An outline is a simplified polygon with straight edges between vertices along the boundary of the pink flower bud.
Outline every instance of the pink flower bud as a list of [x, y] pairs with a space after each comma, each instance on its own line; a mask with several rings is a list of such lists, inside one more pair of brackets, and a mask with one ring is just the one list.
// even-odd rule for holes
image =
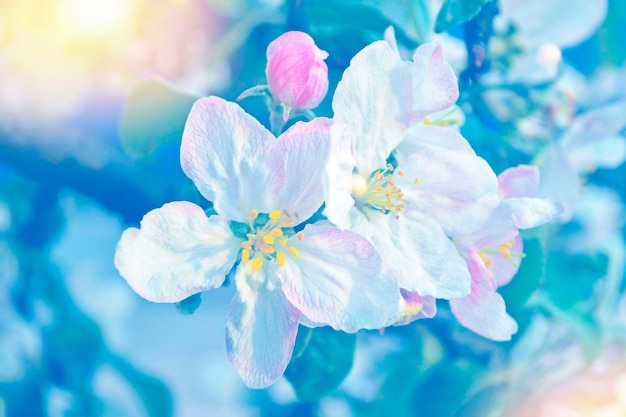
[[291, 31], [282, 35], [270, 43], [267, 50], [267, 58], [266, 75], [270, 91], [277, 102], [285, 104], [296, 110], [311, 109], [317, 107], [327, 93], [328, 87], [328, 69], [323, 60], [328, 57], [328, 53], [318, 48], [311, 37], [306, 33], [295, 31]]

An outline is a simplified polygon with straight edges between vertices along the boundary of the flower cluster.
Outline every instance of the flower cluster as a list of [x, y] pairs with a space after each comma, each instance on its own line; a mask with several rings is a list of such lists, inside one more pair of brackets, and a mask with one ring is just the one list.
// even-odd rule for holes
[[[393, 44], [381, 40], [368, 45], [353, 58], [332, 96], [333, 119], [319, 118], [293, 124], [277, 137], [236, 104], [217, 97], [202, 98], [191, 108], [181, 144], [181, 166], [203, 196], [213, 203], [215, 215], [190, 202], [172, 202], [146, 214], [139, 228], [126, 229], [117, 247], [115, 265], [138, 295], [155, 302], [178, 302], [197, 293], [222, 286], [227, 275], [233, 276], [237, 290], [227, 311], [226, 338], [229, 358], [247, 385], [258, 388], [272, 384], [282, 375], [292, 355], [298, 325], [325, 326], [350, 333], [406, 323], [418, 318], [435, 316], [435, 299], [451, 300], [451, 309], [463, 325], [494, 340], [508, 340], [516, 328], [495, 288], [511, 280], [523, 256], [518, 230], [536, 226], [559, 215], [562, 207], [549, 200], [531, 197], [539, 183], [538, 170], [523, 165], [497, 176], [449, 121], [458, 97], [457, 79], [438, 44], [424, 44], [415, 51], [412, 61], [404, 61]], [[309, 109], [319, 105], [328, 87], [326, 56], [308, 35], [291, 31], [269, 45], [267, 75], [271, 97], [286, 108]]]

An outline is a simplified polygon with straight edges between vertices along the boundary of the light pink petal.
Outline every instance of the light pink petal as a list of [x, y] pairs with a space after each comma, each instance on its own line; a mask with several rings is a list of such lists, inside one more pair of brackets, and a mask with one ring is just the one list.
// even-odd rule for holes
[[328, 69], [324, 61], [329, 54], [319, 49], [312, 38], [307, 33], [292, 31], [284, 34], [270, 43], [267, 50], [267, 58], [266, 75], [269, 87], [276, 101], [287, 104], [296, 109], [308, 109], [316, 107], [324, 97], [328, 89]]
[[458, 100], [459, 93], [457, 79], [453, 69], [446, 60], [440, 45], [433, 43], [428, 43], [419, 46], [412, 57], [414, 61], [411, 65], [413, 96], [412, 111], [410, 116], [411, 124], [421, 121], [430, 114], [450, 107]]
[[436, 299], [432, 297], [422, 297], [417, 293], [408, 291], [401, 289], [401, 297], [399, 319], [394, 322], [393, 326], [398, 326], [407, 324], [419, 319], [430, 318], [434, 317], [437, 311], [436, 304]]
[[254, 272], [248, 267], [239, 266], [236, 278], [239, 287], [239, 281], [250, 281], [255, 287], [253, 292], [236, 292], [228, 309], [226, 327], [226, 343], [229, 360], [240, 375], [246, 385], [252, 388], [264, 388], [276, 382], [283, 374], [291, 358], [297, 332], [300, 312], [288, 302], [279, 287], [269, 289], [264, 283], [263, 270]]
[[334, 114], [333, 120], [347, 126], [353, 137], [356, 163], [357, 168], [363, 175], [368, 175], [376, 169], [383, 167], [392, 150], [399, 144], [407, 127], [412, 98], [411, 89], [411, 77], [406, 64], [386, 41], [378, 41], [367, 46], [352, 59], [350, 65], [344, 72], [335, 92], [332, 105]]
[[502, 244], [513, 245], [507, 250], [511, 254], [510, 258], [503, 249], [501, 256], [491, 256], [490, 258], [493, 263], [490, 269], [498, 287], [508, 284], [518, 271], [523, 261], [523, 239], [518, 235], [507, 242], [500, 242]]
[[539, 185], [539, 171], [537, 167], [529, 165], [520, 165], [515, 167], [509, 168], [498, 175], [499, 190], [499, 194], [502, 199], [514, 197], [530, 197], [534, 195]]
[[149, 212], [143, 218], [140, 229], [130, 228], [124, 232], [117, 246], [115, 257], [115, 266], [135, 292], [146, 299], [155, 302], [177, 302], [197, 293], [221, 286], [226, 275], [235, 263], [240, 246], [241, 240], [233, 236], [225, 219], [218, 216], [208, 217], [200, 207], [188, 202], [174, 202]]
[[471, 330], [487, 338], [498, 341], [510, 340], [512, 335], [518, 330], [517, 324], [506, 312], [506, 306], [501, 296], [495, 292], [496, 284], [479, 257], [475, 254], [470, 254], [467, 259], [472, 277], [472, 291], [469, 296], [459, 299], [450, 300], [451, 310], [461, 324]]
[[617, 135], [615, 136], [592, 138], [596, 140], [578, 144], [567, 149], [567, 156], [579, 173], [585, 173], [592, 172], [599, 168], [614, 169], [621, 165], [626, 159], [626, 139], [622, 136]]
[[389, 324], [397, 309], [398, 289], [396, 281], [392, 274], [385, 270], [379, 255], [367, 240], [354, 233], [327, 226], [307, 225], [303, 231], [304, 239], [291, 238], [288, 244], [298, 248], [300, 259], [289, 257], [283, 267], [277, 269], [277, 273], [282, 282], [283, 290], [288, 300], [304, 314], [310, 321], [329, 325], [335, 329], [352, 333], [362, 329], [377, 329]]
[[438, 221], [449, 236], [456, 236], [471, 233], [479, 228], [489, 217], [499, 202], [497, 178], [487, 162], [475, 154], [461, 135], [453, 129], [431, 126], [418, 126], [410, 130], [407, 134], [409, 144], [405, 145], [395, 154], [398, 162], [398, 171], [404, 172], [404, 176], [394, 175], [394, 180], [410, 202], [406, 207], [408, 217], [415, 215], [429, 216]]
[[185, 127], [181, 147], [181, 165], [184, 172], [194, 183], [203, 196], [214, 203], [216, 211], [232, 220], [245, 221], [251, 210], [255, 209], [261, 212], [269, 212], [275, 209], [273, 202], [284, 181], [284, 173], [281, 161], [275, 161], [276, 154], [268, 151], [275, 140], [274, 136], [256, 120], [235, 103], [228, 102], [218, 97], [200, 98], [192, 108]]
[[274, 206], [278, 209], [286, 209], [293, 213], [298, 213], [298, 217], [302, 221], [306, 220], [320, 208], [324, 200], [324, 192], [323, 179], [329, 154], [330, 144], [330, 119], [317, 118], [308, 123], [298, 122], [281, 135], [277, 142], [277, 151], [281, 154], [279, 159], [283, 159], [285, 176], [284, 185]]
[[370, 221], [376, 231], [369, 237], [386, 263], [397, 272], [399, 286], [411, 292], [416, 292], [423, 296], [429, 296], [446, 299], [462, 297], [468, 294], [470, 289], [470, 277], [465, 263], [458, 253], [455, 246], [446, 235], [437, 222], [425, 216], [418, 216], [409, 219], [401, 216], [397, 219], [390, 215], [385, 215], [378, 212], [371, 212]]
[[395, 30], [393, 26], [389, 26], [385, 29], [384, 34], [384, 39], [389, 45], [392, 49], [393, 50], [399, 53], [399, 49], [398, 48], [396, 39]]

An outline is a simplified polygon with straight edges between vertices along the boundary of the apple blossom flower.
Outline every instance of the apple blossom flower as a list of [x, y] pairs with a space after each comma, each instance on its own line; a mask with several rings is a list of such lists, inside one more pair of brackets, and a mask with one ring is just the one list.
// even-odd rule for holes
[[226, 338], [229, 359], [247, 385], [256, 388], [268, 386], [282, 375], [291, 357], [301, 314], [311, 320], [347, 332], [384, 327], [395, 312], [398, 296], [397, 283], [391, 274], [385, 272], [379, 255], [368, 241], [354, 233], [326, 225], [304, 224], [323, 204], [322, 175], [330, 147], [329, 120], [320, 118], [308, 123], [297, 122], [277, 139], [237, 105], [215, 97], [197, 100], [191, 111], [185, 127], [181, 149], [181, 166], [203, 196], [213, 202], [216, 215], [208, 217], [202, 208], [189, 202], [173, 202], [145, 214], [140, 229], [131, 228], [125, 231], [117, 247], [115, 263], [121, 274], [139, 295], [153, 302], [177, 302], [197, 293], [221, 286], [235, 265], [234, 278], [237, 290], [227, 313]]
[[469, 233], [481, 226], [498, 203], [496, 176], [486, 162], [477, 156], [468, 143], [456, 130], [423, 123], [430, 114], [452, 107], [458, 96], [456, 77], [444, 58], [440, 46], [425, 44], [416, 49], [412, 62], [405, 62], [384, 40], [367, 46], [353, 58], [336, 90], [333, 102], [332, 152], [325, 179], [326, 199], [325, 215], [337, 226], [354, 231], [368, 238], [383, 258], [398, 273], [399, 287], [424, 297], [449, 298], [462, 297], [470, 293], [470, 274], [449, 236]]
[[525, 164], [505, 170], [498, 177], [501, 202], [484, 226], [477, 231], [467, 235], [455, 237], [454, 242], [467, 263], [472, 279], [471, 294], [463, 298], [450, 300], [450, 305], [453, 313], [462, 325], [485, 337], [499, 341], [509, 340], [517, 330], [517, 323], [507, 314], [504, 299], [496, 291], [498, 287], [507, 284], [518, 271], [523, 255], [523, 244], [518, 230], [535, 227], [550, 221], [562, 213], [562, 205], [549, 199], [529, 197], [534, 194], [539, 184], [539, 169]]
[[559, 139], [548, 146], [536, 157], [534, 162], [539, 168], [542, 180], [538, 190], [538, 196], [552, 197], [563, 205], [565, 210], [560, 220], [566, 222], [571, 218], [574, 207], [579, 198], [582, 186], [580, 177], [599, 168], [615, 168], [626, 160], [626, 139], [621, 133], [626, 127], [626, 100], [620, 100], [594, 108], [577, 116], [571, 125]]
[[299, 110], [312, 109], [318, 106], [328, 91], [328, 68], [324, 61], [328, 57], [328, 53], [318, 48], [313, 40], [308, 34], [297, 31], [290, 31], [282, 35], [270, 43], [267, 49], [267, 58], [266, 75], [270, 91], [276, 103], [280, 103], [287, 106], [287, 110], [284, 116], [288, 117], [289, 109]]

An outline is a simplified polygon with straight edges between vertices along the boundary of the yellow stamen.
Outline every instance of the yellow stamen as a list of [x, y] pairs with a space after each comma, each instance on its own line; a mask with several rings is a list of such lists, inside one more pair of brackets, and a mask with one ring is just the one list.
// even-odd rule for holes
[[259, 258], [254, 258], [252, 261], [251, 266], [253, 271], [257, 271], [262, 267], [263, 263], [261, 259]]
[[259, 213], [259, 211], [255, 209], [254, 209], [249, 213], [248, 218], [251, 220], [253, 220], [257, 218]]
[[279, 210], [273, 210], [269, 215], [270, 219], [275, 220], [279, 219], [281, 216], [281, 211]]
[[415, 184], [419, 184], [419, 179], [417, 178], [415, 178], [414, 182]]
[[286, 244], [288, 240], [288, 238], [284, 237], [286, 238], [284, 238], [280, 240], [279, 239], [279, 243], [283, 246], [286, 246]]
[[432, 124], [432, 122], [430, 118], [428, 117], [426, 117], [423, 122], [424, 122], [424, 124], [428, 125]]
[[[249, 260], [250, 254], [249, 250], [245, 249], [243, 249], [241, 255], [241, 262], [243, 263], [247, 263]], [[249, 242], [244, 242], [247, 243]]]
[[263, 236], [263, 239], [267, 244], [272, 245], [274, 244], [274, 239], [272, 235], [271, 234]]
[[301, 258], [300, 257], [300, 255], [298, 251], [295, 247], [291, 246], [293, 247], [289, 247], [289, 249], [295, 257], [297, 259]]
[[283, 235], [282, 229], [278, 228], [276, 228], [271, 230], [270, 234], [275, 237], [279, 237]]
[[277, 263], [279, 267], [283, 267], [285, 265], [286, 259], [285, 254], [281, 252], [276, 253], [276, 257]]

